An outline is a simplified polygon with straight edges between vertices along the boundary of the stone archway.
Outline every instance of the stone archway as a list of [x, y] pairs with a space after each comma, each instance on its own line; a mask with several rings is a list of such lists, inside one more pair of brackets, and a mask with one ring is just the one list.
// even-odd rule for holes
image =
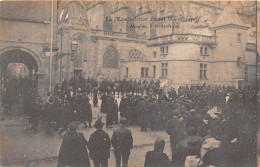
[[[42, 72], [43, 70], [43, 65], [41, 62], [40, 58], [33, 52], [28, 49], [19, 47], [9, 47], [0, 51], [0, 73], [1, 79], [0, 83], [1, 95], [0, 93], [1, 102], [3, 102], [2, 95], [8, 91], [12, 91], [12, 96], [20, 96], [22, 89], [26, 92], [30, 89], [31, 90], [37, 91], [38, 89], [38, 72]], [[27, 67], [29, 72], [28, 75], [23, 78], [19, 77], [15, 78], [17, 77], [12, 76], [8, 70], [8, 65], [16, 63], [17, 64], [23, 64]], [[17, 72], [16, 69], [13, 69], [13, 72]]]
[[36, 61], [38, 69], [38, 73], [42, 74], [43, 72], [44, 74], [44, 67], [42, 62], [39, 56], [29, 49], [22, 47], [10, 46], [12, 47], [7, 47], [1, 50], [0, 51], [0, 64], [2, 59], [3, 61], [2, 56], [8, 54], [6, 53], [10, 53], [10, 51], [19, 51], [24, 52], [28, 54]]

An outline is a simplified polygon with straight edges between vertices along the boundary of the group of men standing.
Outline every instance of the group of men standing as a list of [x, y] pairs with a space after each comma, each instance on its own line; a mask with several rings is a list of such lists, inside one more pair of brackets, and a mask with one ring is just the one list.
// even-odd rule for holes
[[[67, 127], [71, 122], [76, 121], [84, 123], [85, 127], [88, 127], [92, 128], [91, 121], [92, 123], [92, 110], [88, 95], [79, 88], [74, 91], [72, 87], [68, 87], [65, 91], [60, 89], [54, 92], [54, 94], [48, 93], [47, 99], [45, 103], [41, 100], [40, 96], [36, 96], [33, 105], [30, 105], [30, 107], [34, 111], [29, 113], [30, 119], [29, 117], [29, 122], [32, 123], [32, 129], [37, 132], [38, 127], [40, 120], [41, 120], [47, 123], [46, 133], [48, 134], [55, 131], [62, 133], [67, 130]], [[85, 123], [88, 122], [88, 126], [87, 123]]]
[[[116, 167], [120, 167], [122, 162], [122, 167], [127, 167], [129, 158], [130, 152], [133, 146], [133, 139], [132, 134], [130, 130], [126, 128], [126, 119], [121, 117], [120, 122], [120, 127], [114, 130], [112, 137], [110, 138], [108, 134], [102, 129], [104, 125], [102, 121], [102, 116], [95, 122], [94, 126], [97, 130], [91, 134], [89, 140], [87, 141], [82, 133], [78, 133], [77, 128], [79, 123], [74, 121], [68, 126], [69, 128], [65, 135], [60, 149], [58, 163], [58, 167], [73, 166], [80, 166], [89, 167], [90, 165], [89, 158], [93, 160], [94, 167], [108, 167], [108, 160], [110, 157], [110, 153], [111, 145], [114, 149], [114, 151], [116, 162]], [[78, 146], [76, 150], [70, 147], [74, 145]], [[86, 149], [86, 145], [89, 151], [89, 155]], [[71, 151], [75, 150], [75, 152]]]
[[157, 94], [159, 92], [160, 88], [160, 82], [158, 79], [155, 83], [154, 79], [149, 82], [146, 80], [143, 81], [139, 80], [140, 81], [132, 80], [127, 80], [125, 79], [121, 80], [117, 80], [113, 81], [104, 79], [100, 84], [99, 89], [101, 93], [108, 91], [108, 89], [112, 89], [111, 90], [115, 96], [116, 92], [117, 92], [119, 98], [120, 91], [122, 96], [123, 95], [126, 93], [130, 93], [134, 94], [141, 95], [143, 96], [145, 91], [147, 92], [151, 89], [155, 90]]

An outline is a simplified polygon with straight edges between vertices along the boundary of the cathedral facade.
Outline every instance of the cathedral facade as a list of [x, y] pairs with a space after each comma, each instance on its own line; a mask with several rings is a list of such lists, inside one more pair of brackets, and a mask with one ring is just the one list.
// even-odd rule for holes
[[229, 85], [240, 87], [253, 85], [256, 81], [256, 52], [255, 25], [254, 21], [248, 23], [242, 20], [251, 13], [249, 18], [254, 17], [255, 8], [245, 10], [243, 5], [238, 8], [236, 4], [185, 2], [100, 2], [96, 3], [88, 2], [70, 2], [66, 1], [60, 4], [59, 20], [57, 25], [58, 35], [58, 46], [60, 49], [60, 53], [71, 53], [67, 46], [73, 41], [77, 41], [78, 45], [77, 51], [72, 55], [66, 54], [74, 59], [67, 59], [66, 56], [60, 58], [60, 80], [71, 77], [80, 72], [85, 78], [90, 77], [98, 78], [100, 80], [104, 79], [151, 80], [155, 80], [159, 79], [165, 84], [169, 86], [174, 86], [198, 84], [223, 85]]
[[[118, 1], [58, 1], [54, 2], [54, 21], [53, 52], [52, 71], [50, 71], [50, 59], [48, 55], [50, 48], [50, 16], [51, 2], [35, 2], [29, 5], [24, 2], [4, 2], [0, 2], [1, 12], [1, 60], [7, 64], [6, 58], [10, 53], [26, 57], [25, 62], [30, 61], [29, 73], [37, 75], [41, 92], [47, 91], [51, 72], [53, 79], [53, 84], [67, 80], [76, 75], [81, 75], [85, 78], [95, 78], [99, 81], [106, 79], [116, 80], [123, 79], [140, 81], [161, 80], [162, 86], [171, 87], [177, 87], [181, 85], [195, 85], [205, 83], [209, 85], [231, 85], [236, 87], [253, 86], [256, 82], [257, 53], [256, 48], [256, 10], [254, 2], [187, 2], [174, 1], [170, 2], [150, 1]], [[23, 3], [25, 10], [18, 10]], [[76, 44], [76, 49], [72, 47]]]

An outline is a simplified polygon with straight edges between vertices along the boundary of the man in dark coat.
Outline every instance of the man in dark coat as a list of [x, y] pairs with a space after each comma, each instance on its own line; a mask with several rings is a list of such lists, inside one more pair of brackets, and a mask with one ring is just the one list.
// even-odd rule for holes
[[90, 154], [90, 158], [93, 159], [94, 167], [108, 167], [108, 160], [110, 157], [110, 152], [111, 142], [108, 134], [104, 131], [102, 129], [104, 125], [105, 124], [101, 121], [102, 117], [101, 117], [95, 122], [94, 126], [97, 130], [90, 136], [88, 146]]
[[50, 97], [49, 102], [46, 103], [44, 109], [45, 107], [45, 115], [47, 116], [45, 116], [47, 124], [46, 133], [49, 134], [52, 128], [52, 124], [54, 109], [55, 109], [54, 106], [54, 101], [52, 97], [51, 99]]
[[174, 152], [176, 148], [178, 143], [183, 139], [184, 139], [185, 135], [185, 130], [184, 121], [179, 118], [178, 117], [178, 112], [174, 112], [174, 114], [173, 118], [167, 121], [166, 124], [166, 131], [170, 136], [170, 140], [172, 155], [172, 160], [175, 159], [174, 156]]
[[114, 121], [115, 122], [117, 123], [118, 121], [118, 108], [117, 101], [114, 99], [112, 94], [110, 93], [109, 93], [107, 101], [105, 110], [107, 114], [106, 121], [106, 126], [107, 128], [111, 128], [111, 127]]
[[159, 100], [158, 98], [158, 103], [159, 111], [161, 112], [160, 116], [161, 117], [157, 119], [160, 119], [160, 129], [164, 129], [165, 127], [165, 122], [172, 118], [173, 116], [173, 111], [175, 108], [174, 104], [165, 100]]
[[190, 115], [187, 117], [185, 121], [186, 129], [190, 127], [194, 127], [198, 133], [198, 135], [202, 136], [202, 137], [206, 136], [208, 131], [207, 126], [203, 120], [201, 116], [195, 109], [191, 109], [190, 111]]
[[40, 114], [42, 113], [41, 109], [42, 111], [42, 102], [40, 97], [37, 97], [36, 101], [32, 103], [33, 107], [34, 110], [31, 113], [29, 121], [32, 125], [32, 130], [35, 132], [37, 132], [38, 127], [40, 120]]
[[129, 157], [130, 153], [130, 149], [132, 149], [133, 145], [133, 140], [131, 130], [127, 129], [126, 126], [126, 118], [122, 117], [120, 120], [120, 122], [121, 126], [113, 132], [113, 134], [111, 140], [112, 145], [114, 149], [114, 151], [116, 162], [116, 167], [120, 167], [121, 162], [121, 158], [122, 160], [123, 167], [127, 167]]
[[107, 101], [107, 97], [106, 93], [103, 93], [102, 97], [100, 98], [102, 99], [101, 104], [100, 112], [105, 113], [106, 113], [106, 108], [105, 110]]
[[94, 96], [93, 101], [94, 107], [99, 107], [97, 106], [98, 102], [98, 95], [97, 97], [98, 92], [98, 88], [96, 86], [93, 91], [94, 91]]
[[137, 112], [141, 113], [140, 114], [139, 122], [141, 129], [141, 131], [147, 131], [148, 126], [149, 122], [149, 118], [150, 112], [148, 108], [147, 107], [148, 101], [146, 99], [142, 98], [138, 101], [137, 108]]
[[80, 105], [81, 116], [81, 120], [84, 124], [86, 128], [87, 126], [85, 121], [87, 121], [89, 123], [89, 127], [92, 128], [91, 124], [92, 120], [92, 111], [91, 106], [89, 102], [89, 99], [87, 95], [85, 95], [82, 100], [81, 104]]
[[87, 142], [87, 141], [84, 136], [83, 133], [78, 133], [78, 127], [79, 123], [77, 122], [73, 122], [68, 126], [68, 130], [64, 136], [63, 140], [61, 145], [59, 154], [57, 167], [65, 167], [69, 166], [76, 167], [90, 167], [90, 162], [87, 149], [86, 150]]
[[156, 102], [156, 97], [154, 93], [150, 93], [149, 95], [149, 99], [147, 107], [150, 113], [150, 117], [149, 120], [151, 128], [151, 130], [159, 130], [160, 124], [161, 111], [159, 111], [159, 107], [157, 101]]
[[120, 116], [123, 117], [125, 117], [126, 119], [127, 116], [129, 103], [128, 99], [125, 94], [124, 94], [121, 99], [119, 107]]
[[32, 130], [35, 132], [37, 132], [40, 119], [40, 115], [42, 111], [41, 112], [42, 108], [42, 102], [40, 98], [41, 97], [37, 97], [36, 102], [32, 105], [34, 105], [34, 110], [31, 114], [31, 118], [30, 118], [32, 125]]
[[154, 145], [154, 149], [153, 151], [149, 151], [146, 153], [144, 167], [169, 167], [169, 160], [168, 156], [164, 153], [163, 152], [165, 145], [165, 141], [161, 139], [157, 139], [159, 140], [156, 140]]

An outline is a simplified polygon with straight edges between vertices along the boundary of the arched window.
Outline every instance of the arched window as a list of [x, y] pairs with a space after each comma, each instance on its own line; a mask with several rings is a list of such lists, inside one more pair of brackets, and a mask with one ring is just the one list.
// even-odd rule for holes
[[103, 68], [118, 68], [118, 54], [116, 50], [113, 46], [109, 46], [106, 50], [103, 56]]
[[129, 56], [128, 57], [130, 61], [142, 60], [143, 59], [143, 55], [142, 52], [136, 49], [133, 49], [129, 51]]

